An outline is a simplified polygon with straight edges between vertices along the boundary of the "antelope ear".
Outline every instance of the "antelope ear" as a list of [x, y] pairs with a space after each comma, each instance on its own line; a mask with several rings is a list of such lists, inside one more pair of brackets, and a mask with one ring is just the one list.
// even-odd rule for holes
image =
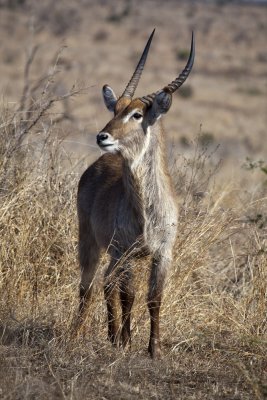
[[109, 111], [114, 112], [117, 101], [117, 97], [111, 87], [107, 85], [104, 85], [102, 92], [104, 100], [106, 106]]
[[153, 101], [152, 105], [149, 111], [150, 117], [152, 123], [157, 119], [163, 114], [167, 113], [172, 103], [172, 97], [171, 93], [167, 90], [166, 89], [158, 92], [155, 97]]

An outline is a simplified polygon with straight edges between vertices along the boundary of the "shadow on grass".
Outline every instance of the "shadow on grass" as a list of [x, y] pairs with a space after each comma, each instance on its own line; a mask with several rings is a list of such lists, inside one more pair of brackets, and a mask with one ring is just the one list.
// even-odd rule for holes
[[35, 321], [26, 321], [22, 322], [19, 322], [8, 325], [8, 324], [0, 323], [0, 344], [7, 346], [13, 345], [20, 346], [41, 347], [45, 346], [50, 342], [59, 337], [58, 333], [56, 331], [52, 325], [42, 325]]

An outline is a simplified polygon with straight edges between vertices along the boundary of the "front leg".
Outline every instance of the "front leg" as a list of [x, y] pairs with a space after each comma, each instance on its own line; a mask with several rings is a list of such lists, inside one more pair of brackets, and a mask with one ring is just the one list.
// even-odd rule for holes
[[170, 264], [170, 260], [161, 256], [157, 257], [153, 257], [152, 266], [149, 284], [148, 303], [148, 307], [150, 315], [150, 324], [151, 324], [149, 345], [148, 350], [152, 358], [160, 358], [161, 354], [160, 338], [159, 327], [159, 316], [163, 290], [166, 273], [167, 269]]
[[119, 345], [119, 335], [120, 325], [118, 309], [118, 284], [119, 286], [118, 279], [117, 271], [118, 265], [118, 261], [114, 258], [112, 258], [109, 265], [105, 275], [104, 290], [104, 294], [107, 306], [108, 330], [108, 338], [113, 345]]
[[131, 310], [133, 305], [135, 294], [132, 274], [130, 269], [132, 265], [127, 264], [122, 271], [120, 278], [120, 295], [122, 311], [122, 318], [121, 341], [121, 345], [125, 348], [126, 346], [131, 344], [131, 330], [130, 326], [131, 322]]

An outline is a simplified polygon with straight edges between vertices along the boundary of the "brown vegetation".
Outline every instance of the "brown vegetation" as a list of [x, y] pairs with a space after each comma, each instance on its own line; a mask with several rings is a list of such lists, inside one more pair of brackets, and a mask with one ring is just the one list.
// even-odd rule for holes
[[[92, 124], [93, 112], [79, 85], [73, 88], [65, 82], [75, 82], [72, 70], [74, 64], [84, 60], [78, 53], [85, 42], [82, 14], [77, 14], [68, 37], [80, 37], [72, 49], [72, 56], [53, 56], [50, 47], [42, 60], [40, 53], [29, 53], [24, 74], [15, 67], [22, 61], [22, 54], [15, 46], [16, 41], [25, 39], [26, 8], [31, 2], [13, 2], [9, 8], [0, 8], [5, 18], [0, 31], [6, 33], [7, 21], [19, 16], [14, 35], [10, 34], [9, 47], [1, 45], [7, 57], [1, 68], [1, 79], [9, 80], [1, 110], [0, 139], [1, 212], [0, 217], [1, 248], [0, 253], [0, 397], [4, 399], [80, 399], [84, 398], [109, 399], [146, 398], [201, 399], [263, 399], [267, 394], [267, 260], [267, 214], [266, 163], [264, 159], [264, 107], [266, 96], [263, 84], [265, 63], [260, 42], [266, 8], [208, 5], [202, 8], [186, 3], [167, 2], [159, 19], [152, 7], [140, 6], [137, 20], [135, 7], [120, 7], [112, 13], [108, 8], [91, 5], [92, 31], [89, 36], [95, 38], [91, 68], [80, 64], [79, 77], [90, 71], [90, 84], [97, 82], [97, 90], [112, 74], [111, 68], [114, 64], [114, 87], [124, 76], [126, 83], [133, 61], [129, 57], [119, 72], [117, 68], [126, 54], [119, 52], [120, 42], [117, 36], [125, 31], [129, 35], [135, 21], [140, 20], [140, 29], [147, 35], [147, 18], [154, 25], [176, 12], [183, 17], [179, 33], [190, 22], [198, 21], [199, 60], [196, 67], [192, 94], [187, 98], [175, 98], [180, 107], [179, 118], [173, 113], [166, 130], [180, 133], [172, 136], [171, 167], [180, 201], [180, 217], [174, 264], [167, 280], [161, 314], [163, 358], [160, 362], [149, 360], [145, 349], [149, 333], [146, 302], [147, 262], [135, 264], [135, 282], [138, 294], [133, 308], [132, 349], [125, 352], [114, 350], [106, 338], [106, 311], [101, 288], [105, 256], [96, 279], [97, 286], [93, 301], [93, 313], [89, 314], [83, 337], [70, 339], [71, 320], [77, 309], [79, 277], [77, 256], [76, 190], [85, 151], [75, 147], [76, 158], [65, 143], [84, 139], [84, 124]], [[167, 21], [161, 29], [155, 54], [163, 54], [167, 68], [157, 69], [159, 55], [155, 57], [140, 87], [155, 90], [154, 80], [164, 83], [175, 69], [173, 61], [164, 56], [170, 51], [168, 36], [180, 41], [178, 31], [167, 31]], [[97, 113], [103, 110], [98, 95], [92, 88], [86, 92]], [[241, 42], [231, 60], [221, 56], [227, 42], [230, 46]], [[50, 33], [39, 24], [39, 39], [59, 36], [60, 30]], [[222, 17], [216, 23], [224, 29], [225, 37], [215, 41], [220, 32], [213, 27], [219, 12]], [[108, 25], [100, 28], [94, 21], [109, 16]], [[111, 57], [105, 66], [99, 54]], [[143, 36], [139, 34], [135, 51], [143, 41]], [[213, 62], [205, 62], [212, 48]], [[78, 136], [65, 136], [75, 128]], [[104, 125], [107, 118], [102, 115], [98, 122]], [[228, 75], [228, 71], [237, 73], [234, 80]], [[65, 71], [63, 79], [58, 73], [59, 67]], [[177, 44], [172, 57], [177, 62]], [[202, 134], [196, 134], [203, 120]], [[217, 141], [222, 144], [216, 152]], [[47, 3], [43, 2], [41, 15]], [[16, 99], [16, 104], [6, 102]], [[203, 45], [204, 37], [208, 47]]]

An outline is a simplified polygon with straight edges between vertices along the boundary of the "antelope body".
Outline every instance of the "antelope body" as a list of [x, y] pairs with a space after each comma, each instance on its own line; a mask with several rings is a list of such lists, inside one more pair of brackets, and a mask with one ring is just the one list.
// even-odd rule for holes
[[[150, 339], [148, 350], [153, 358], [160, 356], [159, 315], [164, 282], [166, 273], [172, 262], [172, 256], [176, 235], [178, 214], [174, 190], [167, 166], [165, 146], [165, 137], [162, 125], [161, 116], [167, 112], [171, 106], [172, 94], [186, 79], [192, 69], [194, 58], [194, 37], [192, 33], [191, 52], [185, 69], [173, 82], [157, 92], [140, 98], [132, 99], [144, 66], [154, 32], [153, 30], [135, 71], [122, 96], [118, 99], [112, 89], [106, 84], [103, 88], [103, 96], [107, 108], [114, 113], [114, 116], [97, 136], [97, 144], [107, 152], [87, 169], [80, 179], [78, 191], [79, 245], [79, 256], [81, 271], [79, 321], [83, 321], [86, 309], [92, 295], [92, 285], [102, 248], [107, 250], [110, 256], [110, 262], [105, 274], [104, 289], [108, 315], [108, 337], [113, 344], [127, 345], [131, 341], [130, 318], [134, 297], [134, 290], [130, 265], [132, 258], [150, 254], [152, 261], [148, 294], [148, 305], [151, 323]], [[117, 291], [119, 292], [121, 305], [121, 322], [117, 307]]]

